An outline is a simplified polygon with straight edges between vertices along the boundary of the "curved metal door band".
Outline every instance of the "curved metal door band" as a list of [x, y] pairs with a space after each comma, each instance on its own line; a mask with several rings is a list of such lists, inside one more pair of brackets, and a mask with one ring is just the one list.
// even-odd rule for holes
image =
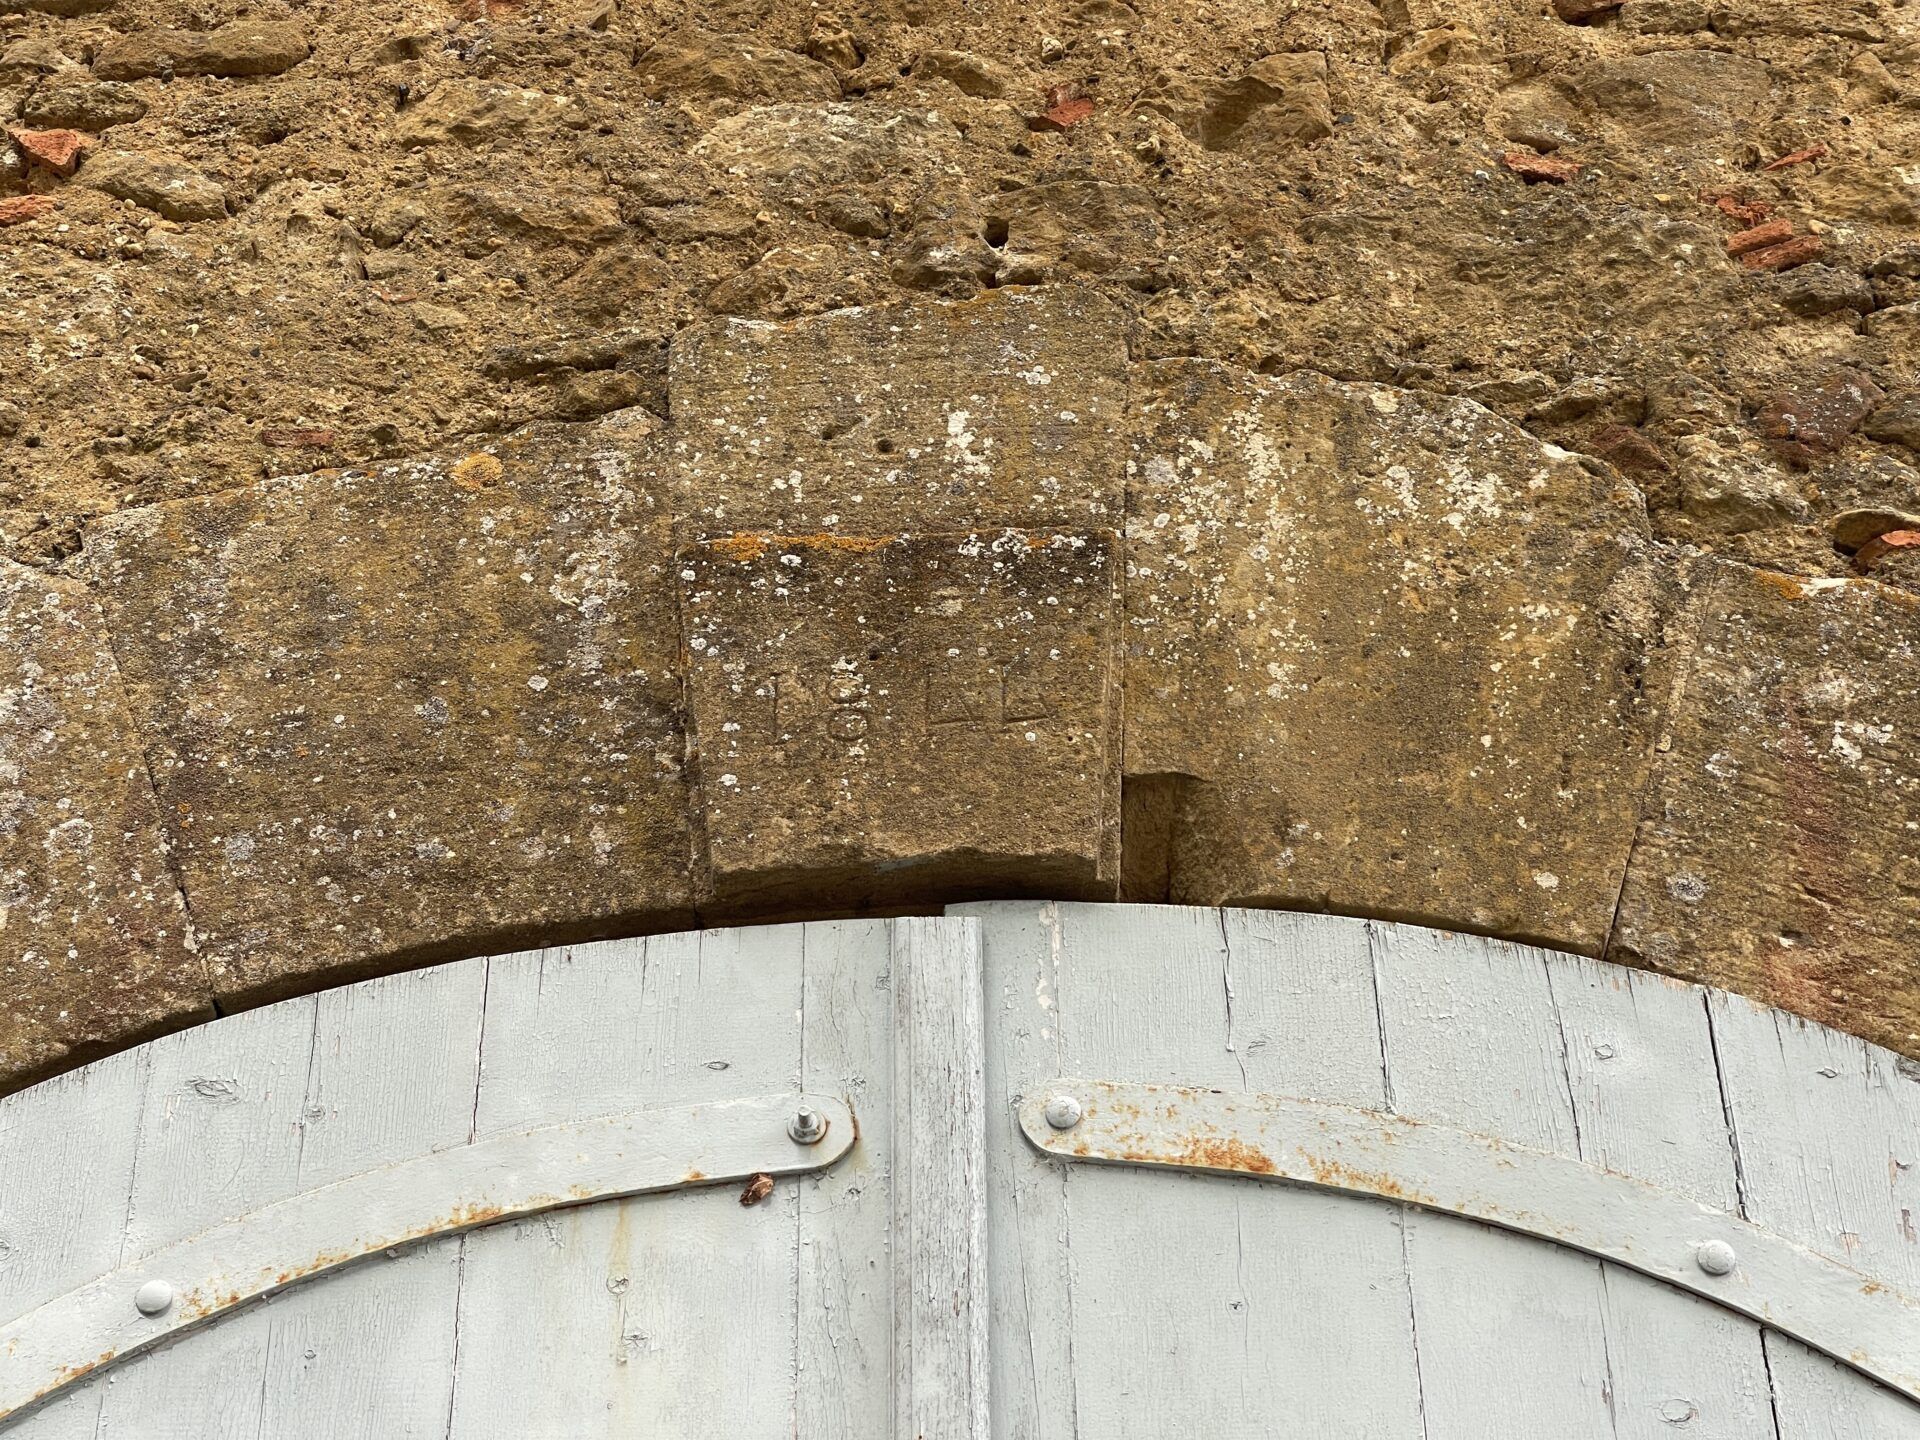
[[1480, 1221], [1617, 1263], [1765, 1324], [1913, 1398], [1920, 1398], [1920, 1300], [1765, 1229], [1676, 1193], [1570, 1158], [1395, 1114], [1328, 1103], [1176, 1086], [1061, 1078], [1019, 1100], [1019, 1127], [1034, 1148], [1062, 1160], [1270, 1180], [1368, 1196]]
[[163, 1248], [47, 1303], [0, 1328], [0, 1422], [48, 1400], [67, 1386], [227, 1311], [387, 1250], [545, 1211], [627, 1196], [825, 1170], [848, 1152], [857, 1136], [855, 1117], [844, 1101], [817, 1095], [789, 1094], [631, 1112], [507, 1134], [407, 1160], [294, 1195]]

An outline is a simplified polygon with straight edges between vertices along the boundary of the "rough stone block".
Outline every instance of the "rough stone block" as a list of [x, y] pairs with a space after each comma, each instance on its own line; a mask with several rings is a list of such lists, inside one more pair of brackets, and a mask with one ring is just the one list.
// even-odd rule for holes
[[121, 683], [95, 607], [80, 585], [0, 560], [0, 1091], [132, 1041], [212, 1015], [204, 969], [190, 950], [186, 916], [163, 850], [163, 834], [144, 758], [126, 712]]
[[651, 492], [658, 444], [642, 411], [578, 429], [542, 428], [460, 459], [295, 477], [118, 515], [90, 532], [85, 561], [111, 616], [135, 718], [149, 736], [155, 780], [215, 990], [244, 1003], [433, 957], [687, 921], [691, 901], [671, 548]]
[[751, 530], [877, 535], [1006, 528], [1113, 528], [1120, 517], [1126, 452], [1121, 426], [1125, 389], [1124, 319], [1110, 301], [1070, 286], [1039, 291], [999, 290], [960, 304], [926, 301], [838, 312], [781, 323], [731, 320], [688, 329], [674, 339], [669, 360], [674, 413], [676, 507], [689, 527], [706, 534]]
[[1473, 403], [1299, 374], [1270, 380], [1207, 361], [1166, 361], [1136, 370], [1136, 455], [1129, 490], [1127, 718], [1128, 849], [1163, 847], [1163, 857], [1130, 856], [1129, 886], [1145, 897], [1209, 904], [1274, 904], [1396, 917], [1598, 952], [1609, 929], [1648, 768], [1653, 716], [1646, 673], [1674, 587], [1650, 559], [1640, 496], [1602, 467], [1546, 445]]
[[749, 533], [694, 545], [682, 554], [689, 704], [700, 778], [698, 810], [717, 905], [724, 911], [834, 910], [1009, 894], [1112, 897], [1118, 870], [1117, 562], [1111, 533], [1005, 532], [905, 537], [794, 537]]
[[1719, 985], [1911, 1053], [1920, 1048], [1920, 721], [1920, 595], [1866, 581], [1798, 580], [1729, 563], [1711, 563], [1697, 582], [1689, 610], [1690, 666], [1665, 753], [1658, 759], [1609, 957]]

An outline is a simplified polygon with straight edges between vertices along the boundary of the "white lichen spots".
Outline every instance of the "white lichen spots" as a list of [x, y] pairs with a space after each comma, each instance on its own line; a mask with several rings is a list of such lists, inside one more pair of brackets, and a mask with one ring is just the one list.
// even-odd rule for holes
[[253, 836], [242, 834], [227, 837], [223, 843], [223, 852], [227, 861], [236, 864], [244, 864], [252, 859], [256, 850], [256, 842]]
[[1876, 725], [1855, 721], [1834, 721], [1829, 747], [1830, 753], [1849, 763], [1856, 763], [1865, 757], [1863, 744], [1884, 745], [1891, 741], [1894, 731], [1892, 725]]
[[1554, 891], [1558, 889], [1560, 884], [1559, 878], [1556, 874], [1546, 871], [1536, 871], [1532, 873], [1533, 883], [1539, 888], [1546, 891]]
[[545, 675], [536, 674], [529, 677], [526, 682], [527, 687], [536, 692], [545, 691], [549, 686], [550, 682]]
[[1687, 904], [1697, 904], [1708, 892], [1708, 883], [1702, 876], [1690, 873], [1679, 873], [1668, 877], [1665, 883], [1666, 890], [1673, 898]]

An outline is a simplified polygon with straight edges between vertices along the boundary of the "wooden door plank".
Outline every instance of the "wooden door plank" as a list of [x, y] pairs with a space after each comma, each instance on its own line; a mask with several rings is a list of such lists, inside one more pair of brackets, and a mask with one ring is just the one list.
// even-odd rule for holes
[[[1704, 991], [1692, 985], [1579, 957], [1533, 951], [1546, 976], [1562, 1044], [1582, 1160], [1691, 1196], [1714, 1209], [1737, 1212], [1737, 1188], [1732, 1146], [1727, 1133]], [[1736, 1440], [1772, 1433], [1774, 1426], [1764, 1348], [1754, 1323], [1623, 1268], [1601, 1266], [1603, 1314], [1610, 1345], [1616, 1435], [1624, 1440], [1669, 1435], [1680, 1425], [1688, 1435]]]
[[[172, 1215], [152, 1215], [138, 1248], [292, 1194], [469, 1138], [486, 962], [471, 962], [387, 977], [185, 1034], [155, 1078], [174, 1085], [177, 1102], [154, 1123], [174, 1133], [150, 1176], [174, 1177], [202, 1142], [210, 1155], [227, 1155], [253, 1122], [266, 1134], [261, 1163], [199, 1200], [175, 1190]], [[274, 1437], [329, 1436], [350, 1418], [365, 1434], [444, 1434], [457, 1277], [450, 1246], [429, 1246], [344, 1271], [222, 1320], [205, 1334], [123, 1364], [110, 1375], [100, 1434], [225, 1434]], [[212, 1397], [213, 1421], [178, 1400], [183, 1395]], [[212, 1097], [211, 1112], [190, 1103]]]
[[1050, 1169], [999, 1124], [1018, 1092], [1048, 1077], [1068, 1075], [1303, 1093], [1347, 1103], [1380, 1104], [1384, 1081], [1363, 932], [1296, 915], [1234, 915], [1171, 907], [958, 907], [983, 918], [989, 969], [991, 1106], [996, 1177], [990, 1200], [998, 1324], [1012, 1311], [1024, 1328], [995, 1354], [997, 1433], [1041, 1436], [1318, 1433], [1419, 1434], [1418, 1396], [1398, 1212], [1282, 1187], [1115, 1169]]
[[[487, 961], [479, 960], [398, 975], [320, 994], [296, 1180], [303, 1190], [391, 1163], [470, 1141], [488, 972]], [[294, 1290], [267, 1307], [268, 1332], [259, 1434], [263, 1437], [327, 1436], [341, 1434], [444, 1437], [450, 1399], [459, 1275], [457, 1238], [421, 1246]]]
[[1062, 1073], [1060, 906], [1045, 901], [949, 906], [948, 915], [976, 917], [980, 923], [986, 1022], [985, 1037], [989, 1322], [995, 1341], [990, 1354], [992, 1434], [1007, 1440], [1052, 1440], [1077, 1434], [1072, 1302], [1068, 1273], [1074, 1259], [1066, 1206], [1067, 1172], [1030, 1151], [1014, 1119], [1017, 1098], [1038, 1079]]
[[[466, 1237], [451, 1440], [507, 1434], [757, 1435], [787, 1433], [794, 1413], [797, 1181], [787, 1181], [754, 1208], [742, 1208], [733, 1189], [696, 1189], [552, 1212], [537, 1221], [489, 1228]], [[526, 954], [494, 962], [476, 1127], [480, 1135], [594, 1113], [797, 1090], [801, 1069], [804, 928], [776, 927], [688, 934]]]
[[986, 1283], [983, 981], [976, 921], [903, 919], [892, 925], [893, 1033], [893, 1332], [896, 1440], [987, 1440], [989, 1387]]
[[1920, 1411], [1911, 1401], [1796, 1341], [1775, 1332], [1767, 1332], [1766, 1343], [1781, 1431], [1786, 1440], [1907, 1440], [1920, 1434]]
[[[1709, 1008], [1727, 1114], [1738, 1153], [1741, 1200], [1748, 1219], [1914, 1294], [1920, 1287], [1920, 1079], [1892, 1052], [1722, 992], [1712, 992]], [[1853, 1372], [1833, 1365], [1784, 1337], [1769, 1335], [1767, 1349], [1782, 1432], [1794, 1438], [1920, 1432], [1920, 1407]]]
[[860, 1141], [839, 1165], [799, 1186], [796, 1433], [810, 1440], [870, 1440], [892, 1413], [894, 1356], [890, 1342], [894, 1299], [887, 1239], [893, 1218], [893, 1036], [892, 945], [886, 921], [814, 923], [805, 928], [803, 1061], [805, 1088], [816, 1093], [843, 1093], [860, 1121]]
[[[237, 1217], [297, 1190], [305, 1103], [315, 1045], [317, 999], [307, 996], [153, 1041], [124, 1246], [126, 1261], [223, 1220]], [[113, 1368], [105, 1385], [99, 1431], [101, 1437], [147, 1437], [152, 1440], [254, 1440], [260, 1433], [268, 1319], [264, 1308], [237, 1313], [180, 1345], [163, 1348]]]
[[[17, 1315], [114, 1269], [120, 1261], [149, 1055], [143, 1046], [0, 1099], [0, 1283], [0, 1314]], [[98, 1382], [84, 1386], [26, 1420], [17, 1433], [32, 1440], [92, 1440], [104, 1390]]]
[[[1394, 925], [1376, 925], [1374, 935], [1395, 1110], [1680, 1186], [1711, 1204], [1732, 1189], [1731, 1154], [1723, 1135], [1710, 1038], [1697, 992], [1527, 947]], [[1479, 1435], [1490, 1425], [1580, 1436], [1655, 1436], [1685, 1422], [1691, 1434], [1746, 1438], [1773, 1430], [1758, 1328], [1643, 1277], [1534, 1241], [1424, 1214], [1409, 1226], [1409, 1254], [1431, 1435]]]

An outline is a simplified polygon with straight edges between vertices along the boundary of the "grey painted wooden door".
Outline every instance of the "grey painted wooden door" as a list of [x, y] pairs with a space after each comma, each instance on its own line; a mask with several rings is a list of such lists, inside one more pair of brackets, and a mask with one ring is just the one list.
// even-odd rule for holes
[[0, 1101], [0, 1408], [19, 1437], [915, 1437], [919, 1440], [1122, 1440], [1126, 1437], [1920, 1436], [1920, 1245], [1920, 1086], [1885, 1052], [1723, 995], [1525, 947], [1328, 916], [1023, 903], [957, 907], [949, 918], [764, 927], [532, 952], [406, 974], [228, 1018]]
[[[1884, 1437], [1920, 1435], [1920, 1405], [1729, 1307], [1788, 1309], [1824, 1342], [1915, 1379], [1920, 1263], [1920, 1085], [1892, 1054], [1732, 997], [1564, 955], [1413, 927], [1267, 912], [1028, 904], [960, 908], [982, 919], [986, 980], [993, 1433], [1036, 1440], [1181, 1436], [1554, 1437]], [[1090, 1112], [1052, 1139], [1041, 1105], [1078, 1096]]]
[[[512, 955], [401, 975], [255, 1011], [172, 1036], [0, 1102], [0, 1324], [0, 1392], [11, 1402], [51, 1388], [50, 1400], [17, 1420], [20, 1437], [296, 1437], [873, 1436], [890, 1430], [896, 1371], [929, 1370], [920, 1391], [949, 1404], [927, 1357], [895, 1352], [896, 1283], [965, 1289], [975, 1251], [929, 1252], [898, 1268], [889, 1256], [895, 1190], [950, 1191], [951, 1144], [919, 1149], [891, 1132], [895, 1089], [966, 1087], [941, 1044], [978, 1031], [978, 945], [970, 922], [856, 922], [719, 931]], [[246, 1306], [225, 1303], [369, 1244], [369, 1214], [393, 1206], [392, 1233], [431, 1232]], [[154, 1348], [85, 1374], [108, 1351], [209, 1305], [219, 1314]], [[211, 1257], [166, 1249], [226, 1221], [239, 1229]], [[802, 1145], [787, 1128], [802, 1107], [832, 1120], [822, 1140]], [[153, 1280], [172, 1282], [172, 1304], [149, 1318], [134, 1303]], [[914, 1029], [902, 1000], [930, 987], [914, 1014], [953, 1017], [946, 1031]], [[110, 1307], [92, 1314], [73, 1295], [105, 1274]], [[331, 1185], [344, 1192], [302, 1217], [283, 1213]], [[406, 1172], [398, 1195], [369, 1184], [382, 1170]], [[191, 1268], [211, 1262], [225, 1278], [210, 1287]], [[524, 1217], [453, 1233], [498, 1211]], [[590, 1191], [654, 1190], [592, 1204]], [[755, 1175], [776, 1177], [752, 1206]]]

